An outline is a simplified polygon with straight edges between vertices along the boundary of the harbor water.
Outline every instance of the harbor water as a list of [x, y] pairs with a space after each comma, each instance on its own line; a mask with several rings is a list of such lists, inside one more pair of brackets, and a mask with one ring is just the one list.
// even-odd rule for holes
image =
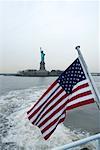
[[[27, 118], [27, 117], [26, 113], [29, 109], [35, 102], [46, 90], [52, 82], [56, 80], [57, 77], [24, 77], [4, 76], [0, 76], [0, 150], [51, 150], [52, 148], [78, 140], [100, 132], [100, 114], [99, 112], [96, 104], [92, 104], [87, 106], [80, 107], [71, 111], [67, 112], [66, 118], [64, 124], [60, 124], [57, 128], [52, 136], [46, 142], [43, 138], [40, 131], [37, 127], [32, 125]], [[99, 97], [100, 95], [100, 76], [93, 76], [94, 80], [99, 92]], [[93, 143], [89, 143], [84, 146], [82, 144], [81, 148], [85, 147], [86, 147], [92, 150], [95, 150], [95, 143], [91, 142]], [[79, 150], [80, 148], [79, 146], [78, 148], [72, 149], [75, 150]]]

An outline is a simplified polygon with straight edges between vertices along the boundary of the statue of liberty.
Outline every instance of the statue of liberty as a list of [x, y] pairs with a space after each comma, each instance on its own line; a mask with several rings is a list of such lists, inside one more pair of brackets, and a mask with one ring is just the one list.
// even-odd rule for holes
[[40, 46], [41, 58], [41, 62], [44, 62], [44, 59], [45, 55], [41, 47]]

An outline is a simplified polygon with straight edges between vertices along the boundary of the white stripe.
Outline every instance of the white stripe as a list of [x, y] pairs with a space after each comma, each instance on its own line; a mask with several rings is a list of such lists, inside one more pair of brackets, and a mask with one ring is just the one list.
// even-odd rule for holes
[[87, 79], [84, 80], [79, 82], [73, 87], [73, 90], [77, 88], [77, 87], [87, 83], [90, 81]]
[[74, 86], [73, 90], [75, 90], [77, 87], [82, 85], [88, 83], [88, 86], [84, 88], [81, 89], [83, 90], [80, 89], [73, 93], [69, 96], [71, 98], [76, 95], [87, 91], [84, 90], [88, 89], [86, 90], [89, 91], [91, 91], [92, 94], [94, 99], [95, 99], [95, 95], [94, 94], [91, 86], [90, 83], [89, 79], [87, 79], [82, 81], [81, 81]]
[[[91, 88], [93, 95], [94, 93], [94, 97], [95, 101], [97, 98], [99, 101], [98, 97], [98, 93], [97, 88], [96, 88], [91, 75], [88, 69], [88, 67], [86, 70], [85, 66], [82, 61], [80, 57], [79, 58], [81, 64], [86, 77], [88, 80], [89, 85]], [[95, 88], [95, 89], [94, 90], [94, 88]], [[96, 94], [97, 94], [97, 95], [96, 96]]]
[[55, 90], [59, 85], [60, 84], [56, 84], [44, 97], [40, 100], [38, 104], [36, 104], [36, 105], [28, 115], [29, 117], [37, 108], [38, 110], [39, 106], [41, 106], [48, 98]]
[[[37, 125], [40, 125], [45, 119], [49, 118], [49, 117], [53, 112], [54, 114], [54, 110], [55, 111], [67, 101], [68, 97], [66, 98], [59, 103], [56, 107], [53, 108], [55, 109], [53, 109], [42, 118]], [[62, 111], [63, 110], [67, 107], [65, 105], [64, 108], [55, 114], [49, 121], [51, 122], [52, 119], [57, 117], [58, 115], [56, 114], [59, 114], [59, 116]], [[48, 122], [47, 123], [48, 125]], [[44, 125], [45, 125], [45, 124], [44, 123]]]
[[[43, 137], [47, 136], [50, 132], [51, 134], [51, 131], [55, 128], [59, 121], [61, 119], [65, 118], [65, 114], [63, 114], [56, 123], [43, 133]], [[41, 129], [41, 128], [40, 127], [40, 129]]]
[[[41, 114], [37, 120], [36, 123], [38, 122], [38, 121], [45, 112], [53, 105], [64, 95], [67, 93], [64, 91], [58, 96], [56, 96], [58, 97], [54, 99], [46, 108]], [[49, 112], [52, 111], [51, 109]], [[57, 91], [56, 95], [58, 93]], [[54, 108], [53, 109], [54, 111]]]
[[60, 110], [57, 114], [56, 112], [56, 115], [54, 116], [46, 122], [45, 123], [45, 124], [40, 127], [41, 129], [42, 130], [52, 122], [56, 119], [63, 113], [64, 109]]
[[91, 95], [83, 96], [85, 97], [77, 98], [77, 99], [72, 101], [67, 104], [67, 106], [72, 106], [70, 105], [76, 104], [80, 102], [88, 100], [92, 98], [94, 98], [92, 93]]
[[70, 99], [75, 96], [82, 93], [89, 91], [91, 91], [89, 87], [85, 87], [85, 88], [80, 89], [69, 95], [69, 99]]
[[[46, 101], [44, 105], [43, 105], [41, 109], [40, 107], [40, 110], [36, 113], [34, 115], [30, 120], [32, 122], [35, 120], [38, 115], [42, 110], [43, 108], [44, 110], [44, 108], [48, 102], [52, 99], [53, 95], [54, 97], [57, 91], [57, 94], [62, 88], [61, 87], [59, 88], [58, 89], [48, 100], [49, 101]], [[36, 120], [35, 124], [37, 122]], [[39, 118], [38, 117], [38, 119], [39, 119]]]

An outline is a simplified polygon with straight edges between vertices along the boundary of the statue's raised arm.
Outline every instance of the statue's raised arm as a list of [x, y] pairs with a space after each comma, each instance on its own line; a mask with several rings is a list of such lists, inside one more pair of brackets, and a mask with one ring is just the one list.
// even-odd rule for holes
[[44, 59], [45, 55], [41, 47], [40, 46], [41, 58], [41, 62], [44, 62]]

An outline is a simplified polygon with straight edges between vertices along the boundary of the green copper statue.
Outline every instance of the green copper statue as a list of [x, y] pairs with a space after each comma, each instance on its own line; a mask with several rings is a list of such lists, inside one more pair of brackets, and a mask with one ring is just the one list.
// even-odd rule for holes
[[44, 59], [45, 55], [41, 47], [40, 46], [41, 58], [41, 62], [44, 62]]

